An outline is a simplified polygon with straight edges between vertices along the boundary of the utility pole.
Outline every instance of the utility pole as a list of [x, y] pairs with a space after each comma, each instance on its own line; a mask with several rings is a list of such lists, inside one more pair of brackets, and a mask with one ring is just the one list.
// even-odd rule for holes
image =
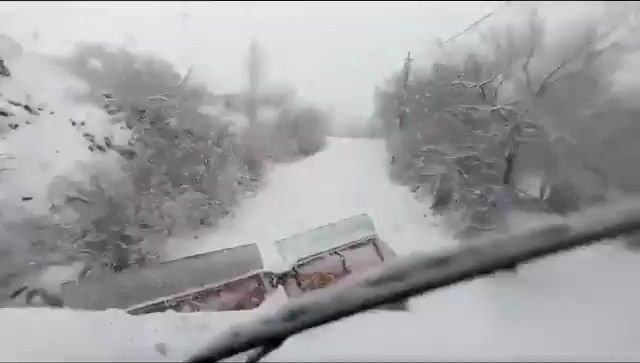
[[403, 88], [405, 92], [406, 93], [408, 81], [409, 81], [410, 71], [410, 63], [414, 60], [411, 56], [411, 52], [409, 51], [406, 58], [405, 59], [404, 63], [403, 76]]
[[400, 100], [399, 121], [398, 123], [399, 129], [404, 129], [406, 117], [408, 113], [408, 109], [406, 107], [406, 101], [408, 96], [407, 93], [407, 88], [409, 80], [410, 74], [410, 69], [411, 63], [414, 59], [411, 56], [411, 52], [408, 52], [407, 56], [404, 61], [403, 72], [403, 86], [402, 95]]
[[394, 147], [393, 148], [394, 152], [392, 152], [391, 161], [391, 165], [398, 163], [398, 158], [404, 155], [405, 144], [402, 139], [403, 139], [402, 131], [406, 128], [406, 119], [408, 112], [406, 101], [408, 97], [408, 86], [410, 74], [410, 66], [413, 59], [409, 51], [404, 61], [402, 79], [402, 93], [400, 97], [397, 121], [397, 129], [391, 130]]
[[257, 120], [257, 107], [261, 74], [261, 62], [258, 45], [256, 40], [253, 40], [250, 47], [249, 58], [249, 93], [247, 103], [247, 115], [251, 125], [255, 124]]

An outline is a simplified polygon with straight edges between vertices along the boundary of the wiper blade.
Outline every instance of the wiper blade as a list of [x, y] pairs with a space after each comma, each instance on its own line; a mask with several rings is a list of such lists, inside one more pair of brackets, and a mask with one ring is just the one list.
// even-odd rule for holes
[[249, 357], [254, 361], [264, 356], [278, 347], [290, 336], [327, 323], [387, 304], [396, 303], [408, 298], [436, 289], [497, 272], [537, 258], [591, 244], [604, 239], [640, 232], [640, 199], [632, 202], [605, 205], [566, 217], [561, 221], [534, 228], [522, 233], [479, 240], [464, 247], [437, 255], [421, 254], [400, 258], [347, 284], [335, 285], [325, 289], [312, 292], [290, 302], [272, 315], [233, 327], [206, 349], [188, 360], [194, 363], [219, 361], [258, 348], [258, 352]]

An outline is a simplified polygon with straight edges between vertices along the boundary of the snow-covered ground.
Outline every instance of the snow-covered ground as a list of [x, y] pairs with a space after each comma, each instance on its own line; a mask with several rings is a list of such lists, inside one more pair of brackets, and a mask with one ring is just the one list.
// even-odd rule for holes
[[[411, 300], [411, 312], [371, 312], [315, 329], [292, 338], [266, 359], [276, 361], [305, 361], [494, 360], [640, 360], [640, 348], [636, 341], [640, 333], [640, 293], [633, 287], [640, 268], [640, 257], [625, 251], [617, 244], [610, 243], [551, 258], [524, 266], [518, 274], [479, 279]], [[384, 142], [359, 139], [333, 138], [323, 152], [299, 162], [275, 165], [270, 171], [268, 184], [252, 199], [245, 201], [236, 211], [234, 217], [223, 221], [218, 229], [186, 241], [174, 241], [168, 246], [165, 257], [172, 258], [237, 244], [256, 242], [260, 245], [268, 267], [277, 261], [270, 242], [297, 232], [364, 212], [371, 216], [381, 237], [403, 255], [418, 250], [433, 250], [454, 244], [448, 233], [439, 228], [437, 219], [427, 214], [425, 206], [417, 203], [406, 188], [392, 184], [386, 176]], [[257, 311], [222, 313], [164, 313], [133, 317], [119, 311], [93, 312], [41, 309], [0, 309], [0, 360], [174, 361], [186, 359], [231, 324], [271, 310], [283, 302], [282, 295], [276, 295]]]
[[437, 227], [437, 223], [430, 215], [427, 206], [417, 203], [406, 187], [392, 184], [387, 177], [384, 142], [379, 140], [367, 140], [344, 138], [330, 138], [327, 148], [322, 152], [297, 162], [272, 165], [270, 170], [265, 173], [268, 179], [264, 189], [258, 192], [255, 198], [243, 201], [232, 217], [223, 221], [219, 227], [209, 233], [199, 234], [191, 241], [174, 241], [167, 246], [166, 257], [170, 259], [230, 246], [255, 242], [260, 246], [267, 266], [280, 261], [272, 246], [272, 242], [299, 232], [362, 213], [370, 215], [381, 238], [394, 246], [398, 253], [410, 252], [416, 249], [434, 250], [451, 244], [451, 238]]

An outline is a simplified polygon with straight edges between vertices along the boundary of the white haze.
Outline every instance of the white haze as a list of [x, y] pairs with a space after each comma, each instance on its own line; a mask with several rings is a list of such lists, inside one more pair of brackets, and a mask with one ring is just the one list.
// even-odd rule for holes
[[456, 33], [479, 16], [495, 7], [495, 3], [469, 2], [314, 2], [163, 2], [151, 6], [144, 2], [80, 2], [51, 4], [43, 2], [22, 3], [8, 2], [0, 10], [1, 31], [13, 37], [24, 46], [46, 53], [67, 54], [76, 41], [91, 41], [104, 42], [158, 55], [172, 62], [183, 72], [191, 65], [197, 66], [199, 76], [216, 92], [235, 92], [246, 86], [246, 57], [251, 39], [257, 39], [266, 54], [267, 81], [292, 84], [300, 96], [333, 113], [337, 123], [361, 121], [371, 114], [374, 86], [391, 72], [400, 68], [407, 51], [413, 51], [415, 58], [429, 57], [427, 46], [436, 37], [446, 38]]
[[[258, 39], [267, 57], [267, 82], [292, 84], [302, 98], [332, 113], [334, 124], [347, 129], [355, 123], [362, 124], [372, 113], [374, 87], [400, 68], [407, 51], [413, 51], [416, 69], [420, 70], [440, 57], [455, 59], [464, 51], [474, 47], [481, 51], [475, 32], [461, 36], [444, 54], [435, 49], [436, 39], [445, 39], [457, 33], [489, 11], [499, 9], [487, 23], [498, 24], [508, 21], [517, 25], [516, 30], [526, 26], [528, 4], [517, 4], [466, 2], [375, 2], [364, 4], [353, 2], [274, 2], [270, 3], [252, 2], [166, 2], [150, 5], [142, 2], [59, 2], [55, 4], [6, 2], [0, 9], [0, 31], [16, 39], [26, 49], [21, 59], [10, 65], [15, 76], [2, 82], [3, 93], [22, 101], [29, 95], [40, 101], [56, 105], [56, 114], [42, 116], [43, 121], [30, 126], [30, 130], [20, 128], [8, 136], [0, 151], [14, 154], [19, 170], [3, 179], [8, 186], [2, 196], [6, 198], [15, 194], [39, 198], [46, 192], [50, 178], [73, 170], [76, 161], [89, 161], [93, 158], [72, 128], [58, 128], [53, 124], [65, 124], [69, 118], [86, 119], [91, 130], [104, 135], [112, 133], [100, 111], [92, 105], [78, 104], [73, 99], [85, 86], [66, 71], [53, 65], [45, 55], [67, 56], [78, 42], [101, 42], [163, 57], [173, 63], [184, 73], [189, 66], [195, 66], [197, 77], [215, 92], [237, 92], [246, 86], [246, 57], [251, 39]], [[578, 6], [569, 2], [536, 4], [546, 25], [546, 52], [533, 60], [531, 69], [538, 77], [557, 63], [563, 53], [555, 51], [576, 42], [589, 22], [614, 22], [621, 17], [630, 17], [635, 7], [608, 7], [601, 3]], [[637, 66], [640, 56], [638, 52], [627, 54], [622, 68], [612, 75], [617, 81], [615, 89], [623, 100], [632, 105], [638, 93]], [[47, 206], [33, 204], [40, 212]], [[486, 23], [477, 28], [486, 30]]]
[[[113, 132], [97, 107], [78, 103], [72, 98], [87, 86], [41, 54], [68, 55], [77, 42], [101, 42], [167, 58], [183, 73], [194, 64], [198, 78], [217, 92], [235, 92], [245, 88], [246, 57], [251, 39], [258, 39], [267, 56], [267, 78], [270, 82], [292, 84], [302, 98], [332, 112], [337, 126], [364, 122], [372, 113], [374, 87], [400, 68], [407, 51], [412, 51], [418, 71], [440, 56], [455, 58], [461, 48], [477, 46], [477, 37], [470, 35], [459, 38], [449, 53], [440, 54], [434, 45], [436, 38], [447, 39], [502, 3], [454, 2], [289, 3], [207, 2], [30, 3], [4, 2], [0, 8], [0, 32], [12, 36], [26, 49], [21, 59], [9, 65], [15, 76], [1, 83], [3, 95], [23, 101], [28, 97], [55, 105], [56, 114], [40, 116], [41, 122], [9, 133], [0, 151], [14, 154], [17, 171], [3, 175], [2, 201], [13, 200], [17, 206], [21, 195], [36, 197], [30, 206], [41, 212], [47, 208], [44, 195], [53, 176], [75, 172], [76, 161], [94, 162], [102, 168], [109, 167], [107, 156], [89, 153], [84, 142], [68, 124], [68, 118], [86, 118], [90, 129], [101, 136]], [[364, 350], [368, 359], [397, 359], [397, 347], [403, 349], [404, 359], [487, 359], [542, 358], [637, 359], [638, 295], [624, 278], [637, 273], [637, 257], [616, 245], [584, 250], [527, 266], [519, 277], [483, 280], [419, 299], [413, 314], [398, 318], [392, 314], [366, 315], [310, 332], [277, 352], [274, 359], [361, 359]], [[194, 241], [174, 241], [166, 251], [174, 257], [234, 244], [259, 241], [263, 243], [361, 212], [370, 213], [382, 238], [401, 253], [432, 247], [438, 243], [453, 244], [436, 219], [424, 218], [428, 206], [416, 203], [406, 188], [390, 183], [383, 169], [384, 151], [383, 141], [334, 139], [324, 151], [302, 162], [276, 166], [264, 190], [233, 212], [237, 215]], [[0, 312], [2, 359], [163, 359], [152, 348], [155, 343], [180, 335], [165, 360], [183, 359], [207, 341], [206, 330], [226, 324], [226, 315], [215, 315], [208, 322], [199, 315], [180, 317], [172, 313], [131, 320], [114, 312], [73, 315], [71, 311], [54, 312], [6, 309]], [[542, 74], [558, 61], [553, 52], [577, 39], [588, 20], [632, 14], [605, 13], [602, 3], [541, 3], [541, 15], [547, 22], [548, 59], [543, 56], [531, 67]], [[615, 76], [617, 83], [614, 89], [629, 105], [637, 104], [640, 53], [630, 53]], [[525, 28], [526, 12], [505, 12], [495, 18], [507, 17]], [[514, 225], [539, 223], [538, 216], [514, 216]], [[389, 326], [403, 331], [389, 341]], [[344, 341], [348, 334], [358, 337], [354, 345]], [[43, 328], [41, 319], [46, 315], [53, 323]], [[326, 345], [317, 344], [318, 333], [324, 335]], [[23, 329], [5, 328], [20, 325]]]

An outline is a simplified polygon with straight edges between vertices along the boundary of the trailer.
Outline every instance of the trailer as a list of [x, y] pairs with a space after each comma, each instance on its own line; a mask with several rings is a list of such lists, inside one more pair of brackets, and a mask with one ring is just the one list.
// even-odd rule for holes
[[[55, 300], [58, 307], [88, 310], [122, 309], [133, 315], [164, 312], [170, 310], [179, 312], [249, 310], [259, 307], [269, 295], [279, 289], [283, 289], [287, 297], [293, 299], [309, 292], [345, 282], [349, 279], [395, 258], [396, 254], [391, 247], [378, 237], [370, 217], [365, 213], [312, 229], [275, 242], [271, 245], [277, 250], [284, 268], [277, 272], [265, 270], [260, 250], [255, 243], [222, 249], [146, 266], [126, 269], [118, 272], [99, 272], [85, 276], [77, 281], [62, 283], [60, 298]], [[384, 309], [406, 310], [406, 302], [384, 307]], [[26, 287], [25, 293], [30, 293]]]
[[[294, 298], [311, 291], [324, 288], [341, 282], [352, 276], [360, 274], [395, 258], [396, 254], [385, 242], [380, 239], [376, 232], [371, 218], [364, 213], [356, 216], [310, 230], [279, 241], [275, 242], [279, 255], [292, 267], [287, 271], [278, 275], [278, 284], [283, 286], [288, 297]], [[406, 310], [406, 303], [389, 306], [384, 309]]]
[[248, 244], [191, 256], [138, 268], [131, 268], [115, 273], [104, 273], [93, 276], [89, 275], [77, 282], [64, 283], [62, 287], [62, 298], [65, 307], [92, 310], [101, 310], [113, 308], [126, 310], [132, 314], [142, 314], [169, 310], [182, 311], [207, 310], [246, 310], [259, 306], [266, 297], [269, 286], [265, 273], [260, 252], [256, 244]]

